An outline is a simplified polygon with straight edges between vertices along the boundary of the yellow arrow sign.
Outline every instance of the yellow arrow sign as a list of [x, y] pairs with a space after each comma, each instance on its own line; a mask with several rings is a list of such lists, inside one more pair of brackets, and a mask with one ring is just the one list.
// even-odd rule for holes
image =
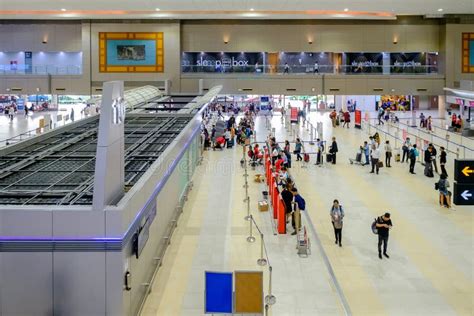
[[469, 177], [471, 173], [474, 173], [474, 170], [470, 169], [469, 165], [468, 167], [467, 165], [462, 171], [462, 172], [465, 176]]

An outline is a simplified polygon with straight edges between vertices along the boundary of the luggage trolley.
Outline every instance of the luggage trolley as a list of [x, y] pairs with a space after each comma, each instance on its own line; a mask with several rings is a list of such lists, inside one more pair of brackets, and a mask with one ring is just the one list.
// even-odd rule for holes
[[362, 150], [361, 150], [357, 153], [356, 154], [356, 158], [354, 159], [349, 158], [350, 164], [354, 164], [354, 163], [359, 165], [363, 165], [362, 160]]
[[303, 226], [301, 230], [298, 232], [297, 237], [297, 243], [296, 250], [297, 248], [297, 253], [300, 257], [304, 257], [304, 258], [308, 257], [311, 253], [310, 240], [307, 234], [307, 231], [305, 226]]

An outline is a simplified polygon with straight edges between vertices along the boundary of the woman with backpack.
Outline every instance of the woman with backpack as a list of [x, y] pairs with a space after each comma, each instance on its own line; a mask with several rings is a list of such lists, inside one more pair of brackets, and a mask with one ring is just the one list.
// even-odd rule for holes
[[342, 247], [342, 233], [343, 223], [344, 211], [342, 207], [337, 199], [335, 199], [331, 208], [330, 213], [332, 223], [334, 228], [335, 238], [335, 244], [339, 244], [340, 247]]
[[446, 174], [441, 174], [440, 178], [436, 184], [435, 185], [435, 189], [436, 187], [439, 192], [439, 203], [441, 207], [444, 207], [451, 208], [451, 198], [450, 193], [448, 189], [450, 185]]

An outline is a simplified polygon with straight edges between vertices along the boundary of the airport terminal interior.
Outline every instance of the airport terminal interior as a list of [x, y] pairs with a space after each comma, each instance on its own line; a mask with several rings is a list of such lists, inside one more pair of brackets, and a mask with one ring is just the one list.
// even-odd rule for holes
[[371, 316], [474, 315], [474, 0], [346, 0], [200, 1], [184, 0], [62, 1], [0, 0], [0, 316], [123, 316], [266, 315], [282, 316], [351, 315]]

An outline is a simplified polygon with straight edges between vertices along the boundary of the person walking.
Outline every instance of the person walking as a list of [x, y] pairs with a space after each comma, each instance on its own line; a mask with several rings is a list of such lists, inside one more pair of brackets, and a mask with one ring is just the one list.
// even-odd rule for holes
[[329, 118], [330, 117], [332, 123], [332, 127], [335, 128], [337, 125], [337, 113], [335, 109], [329, 114]]
[[436, 160], [437, 155], [437, 151], [435, 147], [431, 142], [429, 145], [432, 149], [431, 153], [432, 163], [434, 170], [439, 175], [438, 168]]
[[409, 170], [411, 174], [416, 174], [414, 171], [414, 169], [417, 157], [419, 156], [419, 153], [417, 149], [417, 145], [415, 143], [410, 150], [408, 156], [410, 161]]
[[303, 159], [301, 155], [301, 153], [303, 150], [303, 145], [300, 139], [298, 138], [297, 137], [296, 141], [294, 153], [297, 157], [297, 161], [302, 161]]
[[318, 137], [316, 141], [317, 150], [317, 154], [316, 161], [315, 165], [318, 165], [322, 164], [322, 155], [324, 151], [324, 144]]
[[284, 68], [284, 74], [288, 74], [290, 69], [290, 68], [288, 64], [289, 63], [285, 63]]
[[71, 108], [70, 117], [70, 118], [73, 123], [75, 119], [74, 115], [75, 113], [74, 112], [74, 108]]
[[332, 137], [332, 143], [329, 151], [331, 155], [331, 158], [332, 164], [336, 164], [336, 155], [338, 151], [338, 146], [335, 137]]
[[25, 105], [25, 108], [24, 113], [25, 117], [28, 117], [29, 110], [28, 105]]
[[439, 192], [439, 203], [441, 207], [444, 207], [451, 208], [451, 198], [450, 193], [448, 189], [450, 186], [449, 182], [447, 179], [447, 175], [441, 173], [440, 178], [436, 184], [436, 186]]
[[379, 160], [381, 155], [380, 148], [380, 147], [377, 143], [372, 149], [371, 161], [372, 165], [372, 169], [370, 173], [374, 173], [374, 170], [378, 176], [379, 172]]
[[389, 142], [389, 140], [387, 140], [385, 144], [385, 149], [384, 147], [385, 153], [385, 164], [387, 168], [390, 168], [391, 166], [392, 148]]
[[342, 127], [347, 126], [347, 128], [351, 127], [349, 126], [350, 120], [350, 115], [349, 111], [347, 111], [343, 113], [344, 122]]
[[447, 154], [444, 147], [440, 147], [440, 162], [441, 174], [448, 176], [445, 166], [447, 161]]
[[401, 163], [405, 162], [405, 157], [406, 159], [407, 164], [409, 160], [409, 152], [412, 146], [411, 141], [409, 137], [408, 136], [405, 140], [405, 141], [402, 146], [403, 155], [402, 158]]
[[389, 235], [389, 231], [393, 226], [390, 216], [390, 212], [389, 214], [388, 212], [383, 215], [379, 217], [378, 218], [376, 222], [377, 231], [378, 237], [378, 253], [379, 259], [382, 259], [382, 243], [383, 245], [383, 255], [387, 258], [389, 258], [389, 255], [387, 254], [387, 250]]
[[342, 237], [343, 219], [345, 215], [344, 212], [342, 205], [340, 205], [338, 200], [336, 199], [335, 199], [332, 206], [330, 211], [330, 215], [332, 223], [334, 229], [335, 239], [335, 244], [339, 244], [339, 247], [342, 247]]
[[314, 69], [313, 73], [316, 74], [316, 73], [319, 74], [319, 65], [317, 61], [316, 61], [314, 65]]
[[385, 111], [382, 107], [379, 107], [378, 112], [378, 125], [384, 125], [383, 118]]

